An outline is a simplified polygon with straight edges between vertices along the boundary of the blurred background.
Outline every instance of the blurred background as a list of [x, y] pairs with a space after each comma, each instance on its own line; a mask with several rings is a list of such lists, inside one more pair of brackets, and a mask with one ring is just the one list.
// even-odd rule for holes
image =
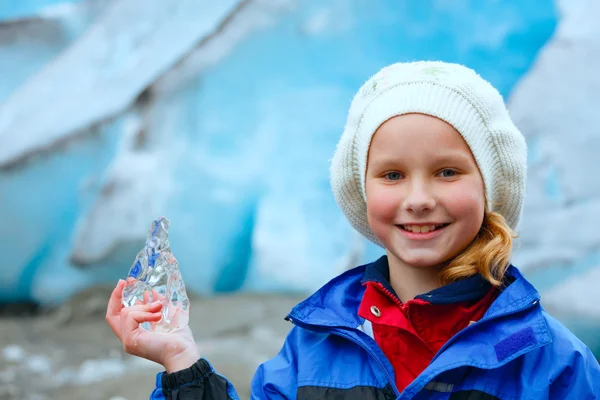
[[347, 268], [373, 260], [383, 252], [355, 233], [336, 206], [328, 183], [328, 167], [352, 97], [363, 82], [380, 68], [393, 62], [431, 59], [462, 63], [476, 70], [503, 93], [514, 121], [529, 141], [529, 172], [526, 204], [513, 261], [540, 290], [544, 307], [568, 326], [600, 357], [600, 241], [600, 180], [598, 176], [600, 85], [600, 2], [592, 0], [190, 0], [164, 1], [120, 0], [0, 0], [0, 220], [0, 399], [146, 399], [154, 385], [156, 365], [126, 356], [104, 321], [107, 298], [117, 280], [126, 276], [154, 218], [163, 215], [171, 220], [170, 241], [192, 299], [191, 323], [202, 353], [235, 382], [244, 398], [255, 366], [276, 354], [290, 326], [282, 320], [295, 302]]

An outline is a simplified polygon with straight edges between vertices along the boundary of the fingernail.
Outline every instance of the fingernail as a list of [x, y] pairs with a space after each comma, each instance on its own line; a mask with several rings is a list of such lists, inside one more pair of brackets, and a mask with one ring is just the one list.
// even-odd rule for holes
[[119, 283], [124, 282], [124, 280], [123, 279], [119, 279], [118, 284], [121, 284]]

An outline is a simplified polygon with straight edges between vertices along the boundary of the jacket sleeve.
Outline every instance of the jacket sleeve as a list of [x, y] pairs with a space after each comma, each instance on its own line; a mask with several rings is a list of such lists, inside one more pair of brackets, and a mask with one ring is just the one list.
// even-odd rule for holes
[[299, 336], [301, 333], [299, 328], [294, 327], [288, 335], [282, 348], [276, 357], [260, 365], [254, 376], [251, 387], [251, 400], [276, 399], [296, 399], [298, 383], [298, 348]]
[[550, 390], [550, 399], [575, 399], [579, 400], [596, 399], [600, 399], [600, 365], [590, 350], [586, 347], [582, 352], [574, 352], [570, 362], [565, 366], [560, 374], [552, 384]]
[[[208, 361], [201, 359], [190, 368], [169, 374], [162, 372], [157, 375], [156, 386], [149, 399], [151, 400], [238, 400], [239, 398], [232, 384], [224, 377], [216, 373]], [[297, 390], [297, 344], [298, 328], [294, 327], [288, 336], [282, 349], [276, 357], [260, 365], [255, 374], [251, 386], [251, 399], [258, 400], [269, 399], [295, 399]]]
[[156, 387], [150, 396], [150, 400], [240, 400], [232, 384], [224, 377], [216, 373], [208, 361], [204, 359], [200, 359], [193, 365], [190, 368], [170, 373], [163, 372], [158, 374], [156, 380]]

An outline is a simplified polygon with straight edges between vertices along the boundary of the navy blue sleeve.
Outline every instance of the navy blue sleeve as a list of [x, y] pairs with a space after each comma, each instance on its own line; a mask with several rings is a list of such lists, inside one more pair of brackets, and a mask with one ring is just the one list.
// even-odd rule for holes
[[151, 400], [240, 400], [232, 384], [224, 377], [216, 373], [207, 360], [201, 359], [189, 368], [168, 374], [164, 372], [157, 375], [156, 386], [149, 399]]
[[[163, 373], [158, 374], [157, 378], [156, 387], [150, 398], [152, 400], [235, 400], [239, 398], [232, 384], [224, 377], [216, 373], [208, 361], [201, 359], [190, 368], [169, 374]], [[295, 399], [298, 385], [297, 352], [299, 337], [299, 329], [294, 327], [288, 335], [283, 347], [277, 356], [259, 366], [252, 381], [251, 388], [251, 399], [257, 400], [270, 399]]]

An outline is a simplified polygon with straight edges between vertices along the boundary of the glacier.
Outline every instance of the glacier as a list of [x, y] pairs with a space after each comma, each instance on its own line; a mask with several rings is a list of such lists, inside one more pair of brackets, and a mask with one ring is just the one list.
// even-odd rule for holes
[[592, 71], [600, 70], [600, 27], [595, 16], [600, 15], [600, 3], [592, 0], [567, 1], [561, 0], [557, 2], [559, 23], [552, 38], [540, 52], [530, 70], [518, 83], [511, 94], [509, 108], [511, 115], [526, 137], [529, 148], [529, 165], [527, 198], [520, 230], [520, 246], [515, 253], [515, 263], [520, 266], [542, 294], [542, 302], [551, 313], [558, 318], [600, 355], [598, 300], [597, 279], [600, 273], [600, 237], [596, 232], [600, 217], [600, 180], [593, 175], [599, 164], [597, 156], [600, 146], [600, 127], [596, 121], [597, 109], [600, 102], [600, 76]]
[[[6, 95], [0, 105], [0, 204], [6, 223], [2, 230], [2, 249], [11, 268], [4, 269], [0, 295], [3, 300], [28, 299], [53, 304], [94, 283], [110, 282], [125, 273], [143, 242], [148, 222], [160, 214], [173, 221], [171, 242], [190, 290], [206, 294], [225, 291], [310, 291], [344, 269], [379, 255], [381, 250], [363, 241], [350, 227], [336, 207], [328, 184], [328, 163], [341, 132], [352, 95], [368, 76], [386, 64], [401, 60], [440, 59], [464, 63], [480, 72], [506, 95], [534, 61], [536, 55], [554, 31], [557, 15], [552, 1], [524, 9], [518, 1], [485, 5], [469, 0], [455, 2], [431, 1], [421, 3], [385, 1], [370, 6], [361, 1], [226, 1], [216, 5], [205, 0], [195, 7], [186, 1], [178, 12], [160, 5], [146, 6], [139, 0], [105, 2], [90, 23], [69, 41], [46, 44], [56, 52], [37, 63], [40, 67]], [[72, 3], [73, 13], [39, 13], [39, 22], [70, 26], [85, 3]], [[140, 6], [142, 18], [131, 18]], [[191, 27], [193, 18], [204, 22]]]
[[[179, 9], [138, 0], [70, 2], [22, 11], [16, 17], [0, 7], [0, 75], [12, 77], [0, 83], [0, 214], [4, 222], [0, 229], [5, 268], [0, 273], [0, 301], [31, 300], [47, 304], [58, 304], [89, 285], [113, 282], [126, 273], [143, 241], [149, 221], [163, 214], [174, 223], [169, 237], [189, 290], [201, 294], [236, 291], [308, 292], [351, 266], [374, 259], [382, 252], [354, 232], [335, 205], [328, 183], [328, 167], [353, 94], [372, 73], [392, 62], [434, 58], [467, 64], [493, 83], [508, 100], [510, 113], [527, 138], [530, 151], [528, 192], [515, 261], [541, 290], [545, 305], [600, 350], [590, 332], [600, 326], [599, 317], [590, 310], [593, 288], [589, 281], [600, 267], [600, 241], [592, 229], [599, 219], [600, 181], [591, 176], [600, 142], [594, 111], [600, 103], [598, 75], [600, 34], [593, 18], [600, 10], [592, 0], [524, 3], [516, 0], [484, 3], [473, 0], [366, 3], [358, 0], [308, 0], [182, 1]], [[567, 307], [562, 300], [576, 289], [580, 300]], [[578, 229], [563, 230], [577, 221]]]
[[[224, 0], [219, 2], [219, 6], [199, 7], [194, 0], [178, 1], [176, 5], [162, 1], [148, 8], [143, 0], [117, 0], [107, 5], [96, 19], [79, 38], [10, 94], [8, 99], [0, 106], [0, 167], [11, 164], [44, 148], [65, 140], [65, 136], [81, 133], [82, 129], [114, 117], [127, 107], [154, 81], [215, 28], [237, 3], [237, 0]], [[19, 139], [15, 140], [9, 132], [19, 132]], [[30, 118], [30, 112], [35, 112], [36, 118]]]

